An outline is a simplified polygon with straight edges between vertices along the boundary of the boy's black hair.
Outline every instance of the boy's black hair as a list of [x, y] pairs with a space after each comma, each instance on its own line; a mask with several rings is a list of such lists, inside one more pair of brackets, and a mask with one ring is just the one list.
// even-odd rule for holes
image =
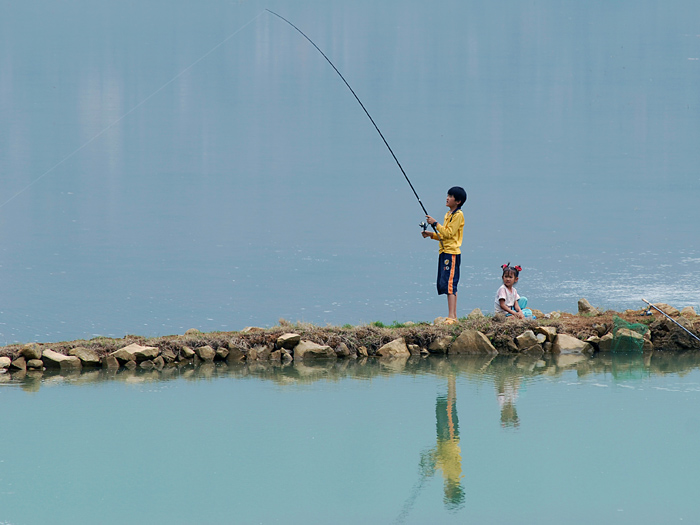
[[519, 276], [519, 272], [522, 270], [521, 266], [517, 265], [513, 266], [510, 266], [510, 262], [508, 262], [508, 263], [501, 266], [502, 270], [503, 270], [502, 277], [507, 273], [514, 273], [516, 278], [520, 277]]
[[466, 202], [467, 198], [467, 193], [463, 188], [458, 186], [454, 186], [448, 190], [447, 194], [453, 197], [460, 202], [458, 209]]

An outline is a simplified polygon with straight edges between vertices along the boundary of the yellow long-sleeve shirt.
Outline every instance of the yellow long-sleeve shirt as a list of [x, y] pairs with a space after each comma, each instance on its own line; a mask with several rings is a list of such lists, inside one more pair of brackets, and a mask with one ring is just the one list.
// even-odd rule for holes
[[460, 254], [461, 252], [460, 248], [463, 240], [464, 216], [462, 210], [456, 210], [455, 212], [449, 211], [446, 213], [443, 224], [438, 224], [437, 229], [440, 235], [440, 239], [434, 232], [430, 232], [431, 238], [437, 240], [441, 240], [439, 253]]

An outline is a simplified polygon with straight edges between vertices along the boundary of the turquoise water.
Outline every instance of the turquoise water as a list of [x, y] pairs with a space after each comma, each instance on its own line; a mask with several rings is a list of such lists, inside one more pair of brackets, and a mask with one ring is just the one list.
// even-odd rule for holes
[[524, 267], [518, 287], [537, 309], [575, 311], [580, 296], [597, 306], [620, 309], [643, 307], [642, 299], [699, 308], [700, 254], [695, 246], [700, 156], [700, 4], [696, 0], [540, 1], [337, 1], [244, 0], [233, 2], [37, 0], [0, 3], [0, 344], [136, 334], [154, 336], [199, 330], [238, 330], [250, 325], [274, 326], [280, 318], [324, 324], [431, 320], [447, 311], [434, 286], [436, 245], [419, 237], [422, 211], [378, 134], [335, 72], [302, 36], [263, 9], [270, 8], [291, 20], [323, 49], [353, 87], [388, 140], [431, 215], [443, 217], [445, 191], [457, 183], [469, 190], [458, 313], [491, 310], [502, 264], [509, 261]]
[[41, 523], [460, 523], [646, 523], [697, 522], [700, 518], [695, 479], [700, 465], [694, 452], [700, 430], [696, 407], [700, 399], [700, 375], [697, 358], [656, 355], [650, 357], [616, 356], [571, 363], [511, 358], [348, 362], [286, 367], [208, 367], [167, 371], [167, 375], [99, 372], [8, 381], [1, 385], [3, 445], [0, 449], [0, 522], [15, 525]]

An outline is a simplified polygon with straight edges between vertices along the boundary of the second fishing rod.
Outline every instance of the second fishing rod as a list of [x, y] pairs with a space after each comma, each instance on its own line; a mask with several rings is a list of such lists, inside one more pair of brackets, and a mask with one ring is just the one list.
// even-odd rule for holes
[[[328, 57], [307, 35], [291, 22], [282, 16], [266, 8], [266, 11], [284, 21], [301, 34], [326, 60], [340, 77], [348, 88], [359, 104], [373, 125], [401, 171], [406, 181], [409, 185], [419, 204], [426, 217], [428, 214], [414, 187], [391, 147], [372, 117], [360, 99], [344, 77]], [[427, 226], [424, 221], [420, 225], [425, 232]], [[430, 225], [439, 237], [439, 234], [434, 224]]]

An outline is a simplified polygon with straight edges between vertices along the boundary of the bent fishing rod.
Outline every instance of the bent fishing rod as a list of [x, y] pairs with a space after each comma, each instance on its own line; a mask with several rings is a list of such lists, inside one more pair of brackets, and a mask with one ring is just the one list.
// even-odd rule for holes
[[[288, 24], [301, 34], [307, 41], [309, 41], [331, 66], [343, 81], [364, 111], [388, 149], [414, 194], [421, 208], [427, 217], [428, 213], [415, 189], [395, 154], [372, 117], [358, 96], [344, 77], [328, 57], [307, 35], [291, 22], [285, 18], [271, 10], [265, 8], [265, 10], [279, 18]], [[425, 232], [426, 227], [425, 223], [421, 223], [421, 226]], [[433, 223], [432, 228], [439, 235], [437, 229]]]

